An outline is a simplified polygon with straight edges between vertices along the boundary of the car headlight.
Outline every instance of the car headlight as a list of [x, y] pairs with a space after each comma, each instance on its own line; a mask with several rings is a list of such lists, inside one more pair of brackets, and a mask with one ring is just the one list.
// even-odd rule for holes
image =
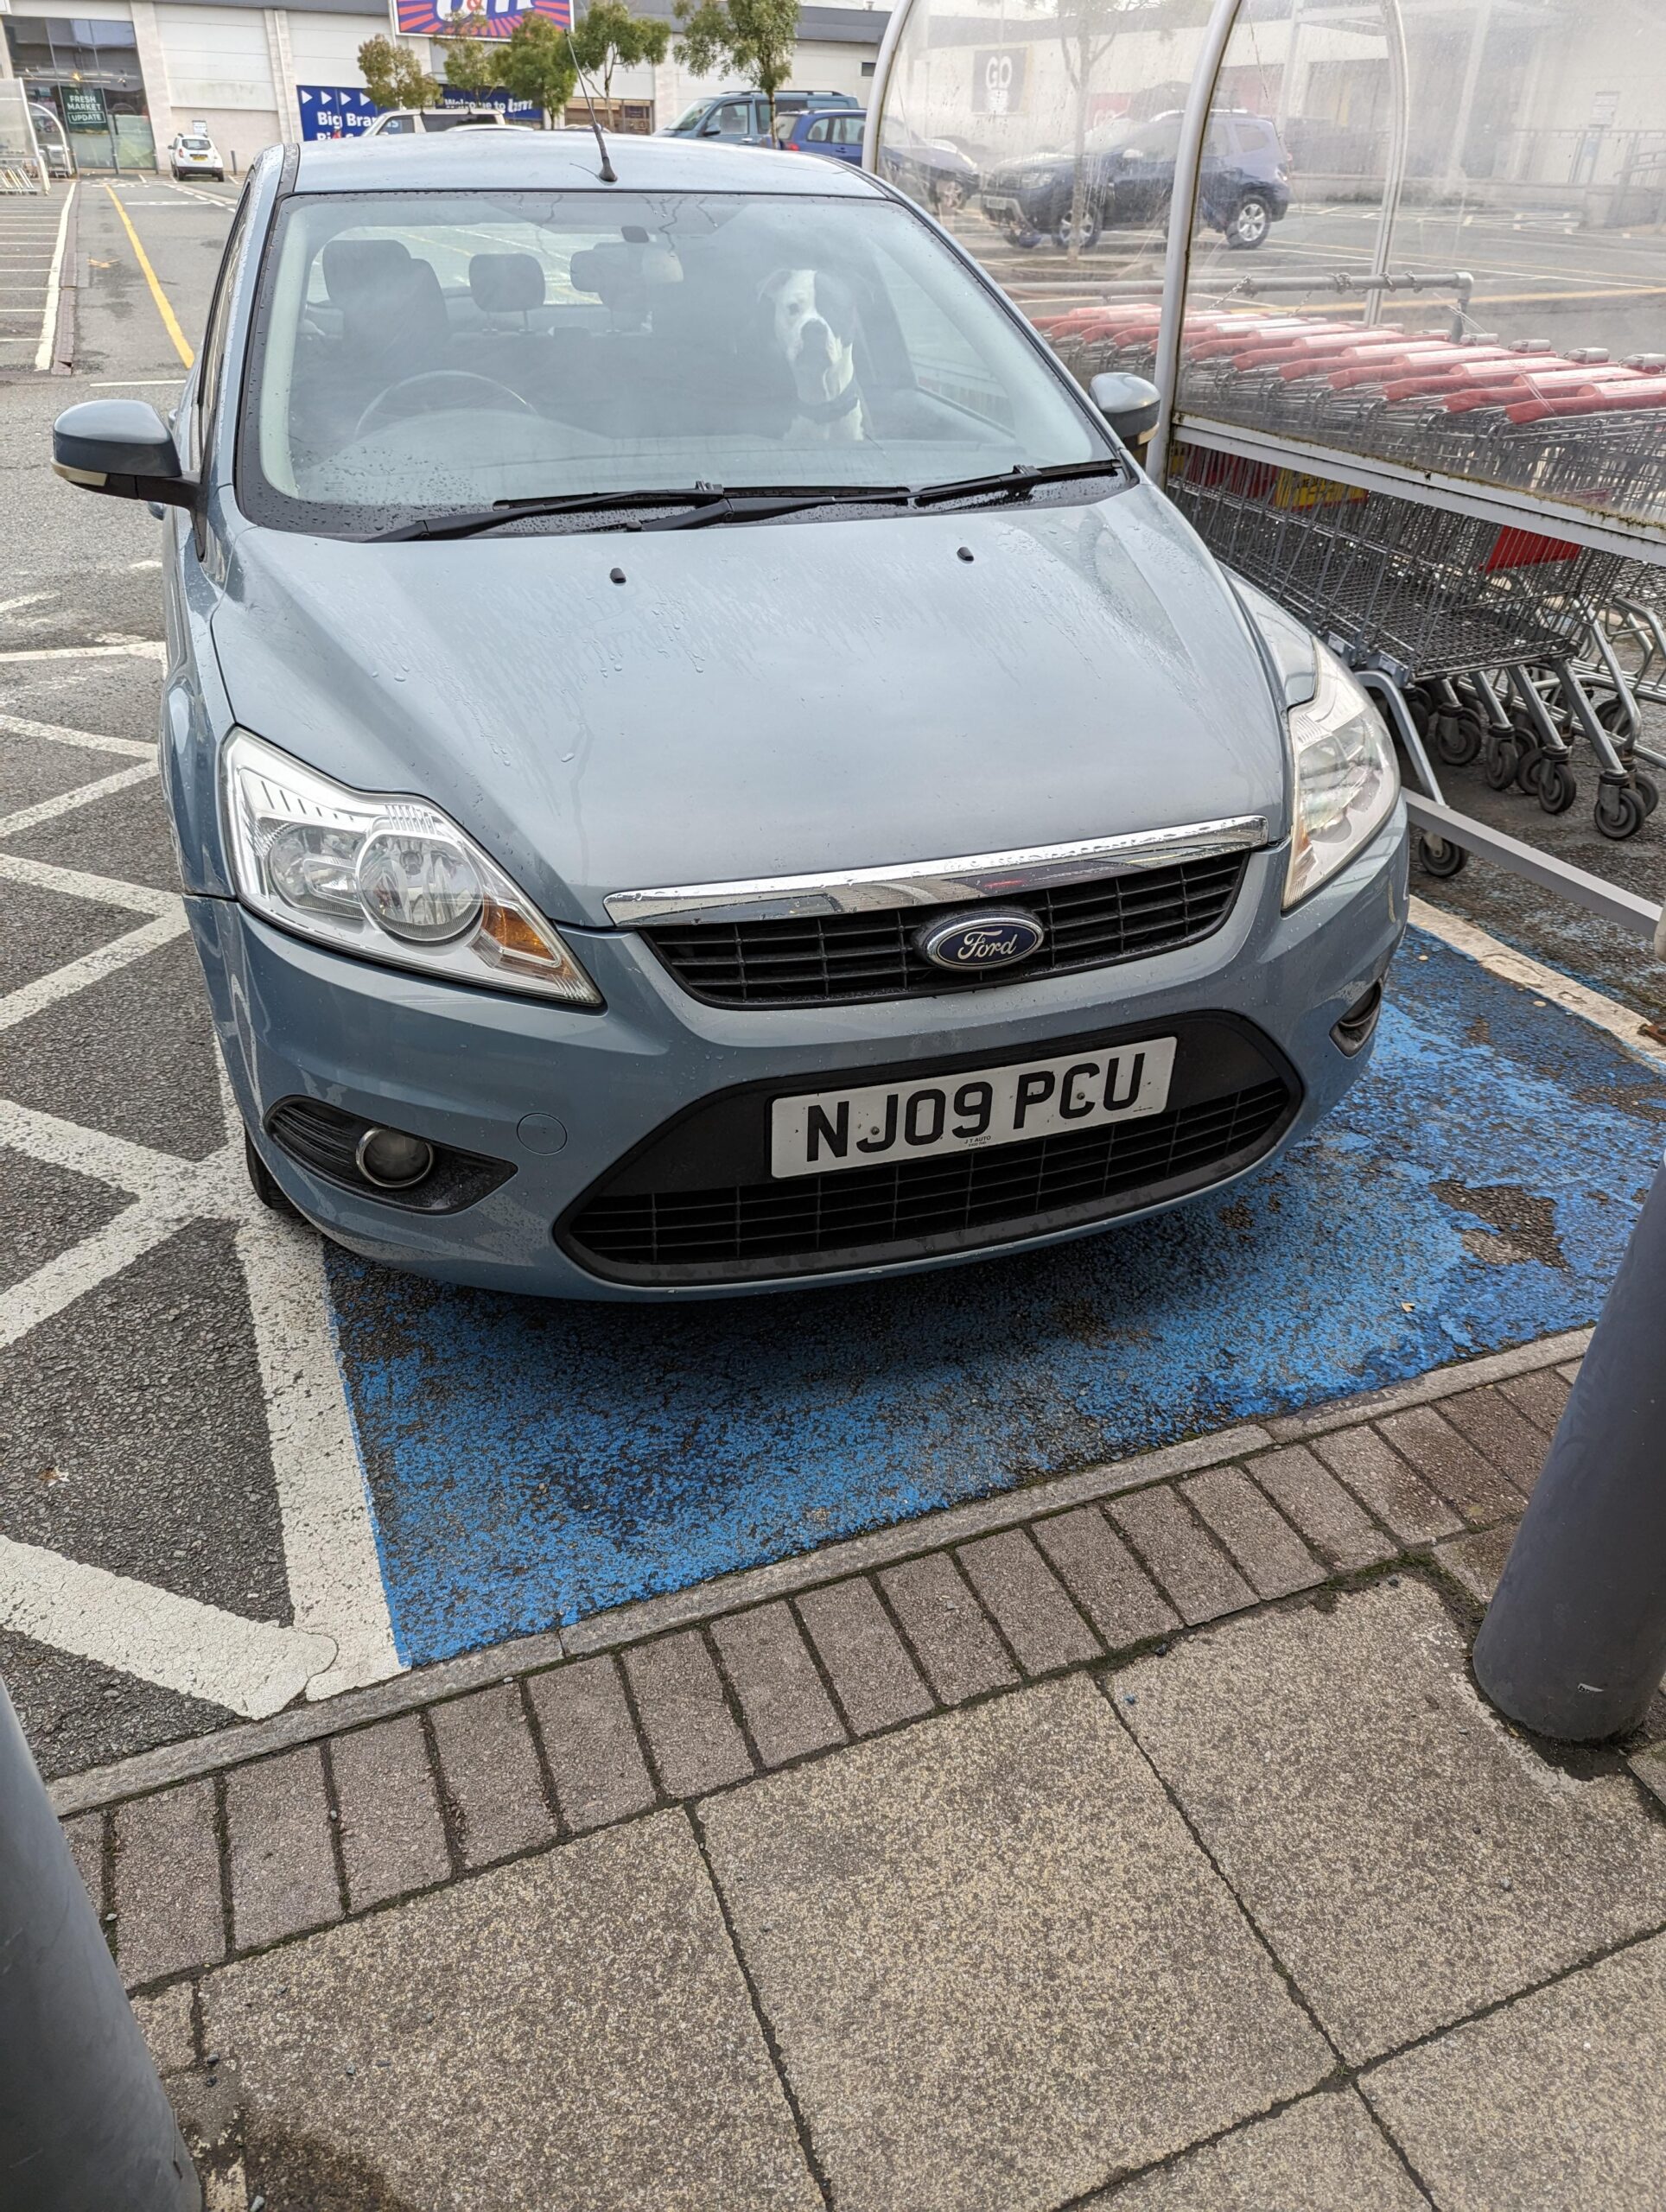
[[1390, 739], [1369, 696], [1332, 653], [1316, 643], [1316, 684], [1312, 698], [1288, 709], [1288, 727], [1295, 768], [1295, 799], [1283, 907], [1290, 909], [1334, 874], [1374, 836], [1393, 810], [1399, 791], [1398, 769]]
[[239, 896], [253, 911], [292, 931], [364, 957], [473, 983], [532, 993], [577, 1007], [600, 1007], [601, 995], [561, 938], [497, 865], [438, 809], [419, 799], [351, 791], [240, 729], [229, 738], [222, 753], [222, 777], [235, 880]]

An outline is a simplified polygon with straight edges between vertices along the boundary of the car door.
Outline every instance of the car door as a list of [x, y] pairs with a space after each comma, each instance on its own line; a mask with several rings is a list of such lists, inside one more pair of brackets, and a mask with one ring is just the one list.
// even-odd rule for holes
[[752, 135], [754, 110], [752, 102], [744, 99], [722, 102], [708, 118], [700, 132], [702, 138], [717, 138], [731, 142], [744, 142]]
[[830, 150], [838, 158], [848, 163], [860, 164], [865, 118], [860, 111], [846, 111], [830, 117]]

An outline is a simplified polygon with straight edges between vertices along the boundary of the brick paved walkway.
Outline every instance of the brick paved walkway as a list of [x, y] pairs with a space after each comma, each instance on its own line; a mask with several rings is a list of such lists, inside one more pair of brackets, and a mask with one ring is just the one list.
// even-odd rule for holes
[[[1319, 1990], [1328, 1970], [1299, 1965], [1300, 1931], [1281, 1945], [1250, 1900], [1261, 1877], [1204, 1833], [1237, 1784], [1223, 1774], [1198, 1778], [1198, 1804], [1186, 1803], [1187, 1764], [1210, 1730], [1193, 1713], [1172, 1745], [1145, 1740], [1160, 1726], [1119, 1687], [1154, 1668], [1154, 1685], [1218, 1674], [1226, 1628], [1264, 1654], [1293, 1619], [1365, 1621], [1370, 1594], [1409, 1605], [1421, 1588], [1436, 1621], [1472, 1627], [1507, 1548], [1564, 1402], [1573, 1365], [1539, 1366], [1467, 1387], [1461, 1370], [1364, 1403], [1152, 1456], [1000, 1500], [57, 1786], [67, 1833], [181, 2105], [228, 2176], [224, 2202], [267, 2190], [272, 2211], [405, 2205], [411, 2212], [542, 2208], [556, 2167], [506, 2172], [486, 2190], [417, 2157], [406, 2195], [363, 2165], [362, 2126], [340, 2115], [334, 2131], [362, 2164], [296, 2163], [292, 2132], [261, 2136], [261, 2112], [300, 2093], [230, 1992], [264, 1992], [259, 2018], [283, 2013], [314, 1956], [345, 1957], [344, 1945], [368, 1947], [357, 1971], [371, 1987], [420, 1911], [433, 1917], [423, 1948], [453, 1945], [478, 1961], [480, 1944], [446, 1918], [500, 1909], [499, 1893], [522, 1896], [515, 1926], [529, 1928], [547, 1908], [546, 1888], [579, 1884], [558, 1924], [590, 1910], [597, 1852], [645, 1853], [643, 1912], [657, 1895], [715, 1886], [724, 1912], [704, 1933], [701, 1969], [741, 2007], [723, 2048], [762, 2031], [767, 2065], [726, 2094], [761, 2098], [758, 2164], [719, 2181], [702, 2124], [661, 2083], [670, 2134], [633, 2182], [617, 2160], [574, 2202], [607, 2206], [831, 2202], [862, 2208], [1075, 2202], [1121, 2171], [1166, 2159], [1324, 2079], [1352, 2080], [1364, 2062], [1442, 2024], [1422, 2018], [1409, 1988], [1350, 2048], [1351, 1995], [1328, 2017]], [[1328, 2038], [1315, 2073], [1304, 2037], [1263, 1991], [1263, 2018], [1229, 2021], [1210, 2063], [1249, 2072], [1211, 2120], [1205, 2096], [1197, 2111], [1154, 2132], [1133, 2111], [1104, 2125], [1077, 2113], [1061, 2138], [1058, 2171], [989, 2188], [990, 2148], [969, 2117], [957, 2135], [956, 2099], [965, 2085], [940, 2087], [951, 2139], [924, 2170], [901, 2145], [919, 2115], [898, 2110], [884, 2126], [900, 2130], [889, 2152], [834, 2116], [878, 2096], [897, 2056], [855, 2071], [835, 2094], [823, 2077], [826, 2019], [793, 2021], [804, 1997], [790, 1943], [785, 1955], [736, 1916], [802, 1923], [804, 1897], [768, 1896], [792, 1881], [782, 1868], [839, 1866], [843, 1849], [850, 1875], [907, 1825], [912, 1763], [953, 1713], [972, 1733], [942, 1739], [963, 1747], [990, 1731], [1002, 1764], [1045, 1763], [1050, 1737], [1025, 1735], [1040, 1697], [1068, 1732], [1081, 1731], [1084, 1709], [1045, 1703], [1088, 1690], [1095, 1711], [1109, 1686], [1195, 1839], [1167, 1831], [1150, 1848], [1177, 1854], [1159, 1885], [1222, 1878]], [[1637, 1850], [1635, 1885], [1641, 1895], [1615, 1922], [1598, 1912], [1545, 1956], [1497, 1960], [1492, 1935], [1457, 2017], [1542, 1982], [1586, 1955], [1666, 1924], [1666, 1864], [1655, 1866], [1651, 1801], [1626, 1777], [1624, 1808], [1610, 1795], [1603, 1818], [1619, 1822], [1604, 1842], [1626, 1889], [1622, 1861]], [[1325, 2169], [1351, 2174], [1369, 2144], [1364, 2168], [1393, 2153], [1367, 2192], [1313, 2199], [1325, 2207], [1422, 2202], [1407, 2179], [1408, 2152], [1357, 2100], [1284, 2131], [1254, 2154], [1303, 2164], [1306, 2129], [1319, 2126]], [[1142, 2195], [1153, 2180], [1129, 2188], [1126, 2202], [1140, 2206], [1288, 2205], [1231, 2193], [1238, 2183]], [[1442, 1627], [1456, 1656], [1427, 1703], [1468, 1700], [1461, 1724], [1495, 1747], [1505, 1732], [1484, 1721], [1461, 1676], [1462, 1637]], [[986, 1986], [965, 2000], [995, 2012], [982, 2064], [1001, 2050], [1000, 2023], [1015, 2000], [1002, 1986], [1012, 1962], [988, 1961]], [[734, 1839], [761, 1815], [754, 1808], [784, 1804], [790, 1836], [761, 1859]], [[854, 1816], [842, 1793], [876, 1789], [874, 1834], [835, 1844], [834, 1827]], [[1258, 2073], [1250, 2050], [1262, 2036], [1292, 2037], [1278, 2081]], [[436, 2017], [369, 2063], [391, 2082]], [[839, 2038], [857, 2047], [873, 2032], [873, 2005], [850, 1999]], [[629, 1968], [602, 2008], [609, 2024], [631, 2010]], [[1133, 1818], [1124, 1802], [1128, 1777], [1107, 1783], [1106, 1820]], [[242, 2055], [223, 2056], [219, 2018], [242, 2020]], [[1403, 2096], [1444, 2142], [1445, 2107]], [[926, 1861], [945, 1822], [924, 1821], [918, 1853]], [[1282, 1778], [1300, 1796], [1311, 1763], [1306, 1751]], [[1095, 1760], [1112, 1756], [1096, 1738], [1083, 1750], [1087, 1794]], [[1277, 1733], [1275, 1718], [1240, 1717], [1255, 1738]], [[1435, 2202], [1496, 2206], [1507, 2200], [1437, 2193]], [[1499, 1847], [1544, 1853], [1541, 1838], [1509, 1837]], [[932, 1773], [953, 1772], [960, 1749], [930, 1762]], [[322, 2007], [332, 2020], [352, 1996], [337, 1991]], [[1567, 2178], [1553, 2160], [1547, 2206]], [[315, 2058], [305, 2066], [304, 2104], [316, 2088]], [[1186, 1970], [1220, 1948], [1219, 1928]], [[599, 1832], [630, 1824], [629, 1837], [607, 1844]], [[1611, 2191], [1612, 2206], [1656, 2201]], [[1406, 1663], [1392, 1644], [1380, 1673]], [[1202, 2053], [1173, 2054], [1173, 2063], [1202, 2063]], [[1414, 1767], [1405, 1781], [1414, 1798], [1421, 1783]], [[1415, 1644], [1437, 1635], [1426, 1621]]]

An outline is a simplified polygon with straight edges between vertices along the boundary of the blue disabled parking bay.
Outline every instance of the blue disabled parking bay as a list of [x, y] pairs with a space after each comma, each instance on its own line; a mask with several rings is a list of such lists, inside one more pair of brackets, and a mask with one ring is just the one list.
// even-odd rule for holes
[[543, 1302], [438, 1287], [331, 1251], [329, 1277], [340, 1358], [371, 1491], [397, 1640], [407, 1663], [428, 1662], [1230, 1422], [1310, 1405], [1593, 1320], [1666, 1137], [1666, 1081], [1612, 1038], [1415, 931], [1396, 963], [1373, 1066], [1329, 1122], [1286, 1157], [1213, 1199], [1065, 1246], [885, 1284], [669, 1308]]

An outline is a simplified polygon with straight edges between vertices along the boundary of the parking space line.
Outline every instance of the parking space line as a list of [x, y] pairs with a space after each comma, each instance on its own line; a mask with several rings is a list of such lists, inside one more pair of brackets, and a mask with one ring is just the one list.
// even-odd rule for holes
[[9, 838], [156, 776], [157, 770], [153, 762], [144, 761], [8, 816], [0, 817], [0, 839]]
[[[245, 1281], [259, 1369], [294, 1621], [330, 1637], [336, 1649], [332, 1663], [306, 1690], [313, 1700], [385, 1680], [406, 1666], [395, 1638], [376, 1533], [373, 1508], [349, 1408], [335, 1341], [321, 1239], [268, 1211], [239, 1183], [242, 1212], [234, 1247]], [[215, 1061], [231, 1154], [240, 1153], [245, 1137], [242, 1119], [221, 1058]]]
[[[154, 760], [157, 747], [154, 741], [142, 742], [7, 715], [0, 714], [0, 736], [45, 739], [55, 742], [115, 753], [139, 760]], [[13, 607], [30, 603], [28, 600], [10, 602]], [[45, 597], [50, 594], [35, 594], [30, 597]]]
[[123, 225], [165, 328], [180, 358], [188, 369], [194, 362], [194, 353], [188, 341], [120, 197], [110, 185], [105, 187]]
[[67, 1558], [54, 1552], [0, 1536], [0, 1625], [109, 1668], [115, 1668], [184, 1695], [211, 1701], [251, 1719], [268, 1717], [289, 1703], [331, 1659], [329, 1639], [272, 1622], [252, 1620], [184, 1596]]
[[1410, 901], [1411, 923], [1470, 957], [1497, 977], [1561, 1007], [1609, 1034], [1637, 1056], [1666, 1071], [1666, 1046], [1642, 1033], [1642, 1018], [1634, 1011], [1500, 941], [1473, 923], [1414, 895]]
[[79, 959], [0, 998], [0, 1030], [16, 1027], [50, 1005], [78, 993], [183, 934], [187, 926], [182, 909], [175, 915], [163, 915], [93, 950]]
[[60, 219], [47, 282], [47, 294], [41, 318], [41, 336], [34, 362], [35, 372], [49, 370], [53, 360], [66, 241], [70, 217], [78, 188], [79, 180], [72, 181]]
[[314, 1234], [263, 1211], [251, 1195], [250, 1214], [236, 1232], [236, 1249], [246, 1283], [263, 1388], [293, 1617], [297, 1626], [329, 1635], [336, 1649], [332, 1664], [307, 1684], [307, 1697], [315, 1700], [386, 1679], [404, 1668], [392, 1630], [369, 1498], [330, 1331], [321, 1243]]

